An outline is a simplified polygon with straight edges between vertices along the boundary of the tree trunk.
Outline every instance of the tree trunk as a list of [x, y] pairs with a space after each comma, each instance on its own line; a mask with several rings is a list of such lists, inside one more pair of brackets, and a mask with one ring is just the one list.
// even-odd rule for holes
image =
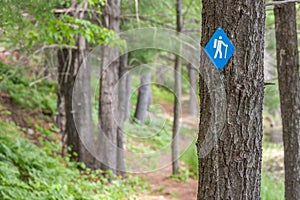
[[220, 78], [223, 82], [226, 93], [226, 101], [224, 102], [227, 106], [224, 126], [221, 130], [220, 136], [214, 139], [215, 143], [212, 150], [207, 152], [207, 156], [203, 157], [200, 150], [206, 136], [211, 133], [207, 131], [215, 129], [218, 124], [214, 124], [213, 127], [209, 127], [212, 114], [212, 105], [213, 99], [209, 95], [208, 84], [202, 76], [200, 79], [200, 121], [197, 147], [199, 158], [199, 171], [198, 200], [221, 199], [260, 199], [260, 185], [262, 150], [262, 110], [264, 85], [263, 66], [264, 40], [265, 2], [256, 0], [240, 1], [203, 0], [201, 46], [204, 47], [218, 27], [222, 26], [227, 35], [234, 45], [236, 50], [222, 73], [217, 72], [217, 70], [212, 64], [208, 57], [202, 52], [200, 67], [211, 66], [211, 70], [215, 73], [219, 73]]
[[127, 80], [127, 75], [129, 74], [126, 74], [127, 68], [127, 62], [128, 54], [125, 54], [120, 57], [119, 77], [118, 88], [119, 102], [118, 109], [118, 113], [119, 119], [118, 119], [117, 140], [117, 148], [118, 146], [117, 155], [117, 173], [122, 176], [124, 177], [125, 175], [124, 154], [123, 133], [124, 126], [124, 122], [126, 118], [126, 108], [127, 104], [126, 102], [128, 94], [126, 90], [127, 88], [126, 84]]
[[[100, 86], [99, 119], [99, 124], [100, 128], [99, 133], [101, 153], [103, 165], [100, 166], [104, 170], [111, 170], [116, 174], [117, 162], [117, 125], [114, 113], [116, 113], [116, 109], [118, 108], [118, 95], [114, 96], [113, 90], [118, 80], [119, 76], [119, 52], [118, 47], [103, 46], [101, 54], [101, 73]], [[120, 13], [120, 0], [108, 0], [105, 5], [102, 11], [103, 13], [103, 26], [118, 33], [119, 31], [120, 23], [119, 19]]]
[[[91, 99], [90, 76], [89, 71], [86, 64], [85, 59], [87, 55], [87, 41], [81, 36], [77, 36], [77, 40], [76, 49], [67, 49], [65, 48], [58, 51], [58, 73], [59, 71], [58, 79], [59, 83], [58, 90], [60, 100], [58, 100], [60, 108], [64, 104], [65, 119], [66, 123], [65, 124], [63, 138], [63, 146], [66, 139], [67, 146], [71, 149], [69, 152], [72, 158], [77, 161], [85, 163], [87, 167], [94, 169], [95, 167], [95, 159], [86, 148], [81, 138], [85, 138], [86, 142], [91, 139], [90, 137], [93, 133], [92, 114], [90, 97]], [[80, 83], [77, 91], [81, 93], [81, 97], [83, 96], [86, 98], [77, 98], [73, 93], [76, 77]], [[79, 20], [84, 18], [84, 12], [77, 12]], [[78, 4], [76, 8], [80, 10], [83, 6], [87, 6], [87, 2], [83, 4]], [[77, 77], [80, 66], [83, 68], [82, 73]], [[89, 141], [88, 143], [93, 146], [93, 141]], [[80, 139], [79, 134], [84, 134]], [[74, 119], [76, 118], [76, 125]], [[76, 117], [74, 114], [76, 111]], [[64, 118], [64, 115], [60, 116]], [[60, 120], [65, 120], [61, 118]]]
[[192, 64], [188, 64], [189, 79], [190, 85], [190, 90], [189, 107], [189, 111], [191, 116], [196, 117], [198, 116], [198, 107], [197, 92], [197, 85], [196, 87], [197, 81], [197, 73], [196, 69], [192, 68], [194, 67], [190, 65]]
[[285, 199], [292, 200], [300, 200], [300, 90], [299, 67], [298, 44], [297, 38], [296, 17], [295, 3], [289, 3], [283, 4], [274, 7], [275, 20], [277, 64], [281, 110], [283, 130], [284, 155], [285, 177]]
[[[178, 145], [179, 145], [180, 124], [181, 98], [181, 61], [179, 55], [175, 55], [175, 68], [174, 72], [175, 86], [174, 90], [175, 92], [174, 113], [173, 125], [172, 134], [172, 173], [175, 174], [179, 174], [179, 169], [180, 165], [179, 158], [179, 149]], [[181, 21], [182, 0], [176, 0], [176, 29], [179, 34], [181, 31], [182, 19]]]
[[[60, 95], [58, 96], [59, 100], [58, 108], [60, 112], [60, 121], [64, 120], [65, 122], [63, 129], [64, 131], [62, 136], [63, 150], [66, 145], [72, 148], [69, 152], [72, 158], [76, 160], [77, 159], [72, 152], [79, 153], [78, 140], [79, 140], [78, 136], [74, 122], [72, 112], [72, 93], [75, 80], [75, 76], [77, 72], [74, 71], [75, 69], [74, 65], [75, 61], [75, 50], [67, 49], [62, 49], [57, 51], [58, 63], [58, 92]], [[61, 107], [64, 106], [64, 108]]]
[[67, 87], [66, 83], [67, 65], [68, 55], [64, 55], [68, 53], [68, 49], [63, 49], [65, 50], [61, 50], [57, 51], [58, 65], [58, 76], [57, 97], [57, 105], [56, 124], [58, 128], [59, 128], [62, 135], [61, 141], [62, 145], [62, 156], [64, 157], [66, 153], [67, 146], [66, 141], [67, 143], [66, 125], [65, 101], [65, 93], [67, 89], [63, 87]]
[[135, 112], [135, 118], [141, 122], [143, 124], [145, 123], [147, 115], [149, 105], [151, 102], [150, 103], [151, 97], [151, 84], [150, 86], [151, 78], [151, 74], [149, 73], [145, 73], [147, 74], [142, 74], [141, 79], [141, 86], [139, 87], [138, 98], [137, 104]]
[[80, 36], [78, 40], [78, 49], [75, 55], [76, 56], [74, 66], [75, 68], [80, 69], [76, 76], [76, 82], [73, 89], [73, 93], [72, 102], [67, 103], [73, 105], [72, 115], [76, 124], [77, 132], [79, 136], [78, 140], [79, 147], [78, 160], [85, 163], [87, 167], [94, 169], [96, 168], [95, 164], [96, 160], [91, 154], [94, 150], [94, 130], [92, 116], [92, 109], [91, 96], [92, 98], [91, 89], [91, 78], [90, 69], [88, 64], [86, 60], [88, 54], [87, 47], [87, 43], [84, 37]]
[[125, 121], [130, 118], [130, 113], [131, 103], [131, 99], [132, 83], [132, 78], [131, 73], [128, 73], [126, 76], [126, 98], [125, 102], [126, 100], [125, 111]]

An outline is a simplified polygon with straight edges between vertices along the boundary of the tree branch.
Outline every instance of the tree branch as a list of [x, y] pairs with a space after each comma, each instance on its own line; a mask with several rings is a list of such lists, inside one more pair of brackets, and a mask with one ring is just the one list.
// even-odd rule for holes
[[269, 2], [265, 4], [265, 7], [270, 6], [274, 6], [283, 4], [292, 3], [299, 3], [300, 1], [300, 0], [285, 0], [281, 1], [275, 1]]
[[100, 14], [102, 13], [96, 10], [91, 9], [77, 8], [71, 8], [73, 9], [67, 8], [69, 9], [56, 9], [52, 10], [53, 13], [58, 14], [66, 14], [71, 13], [76, 11], [79, 12], [89, 12], [99, 14]]
[[41, 52], [46, 49], [57, 48], [64, 48], [73, 49], [77, 49], [77, 47], [75, 46], [65, 45], [52, 44], [48, 45], [45, 45], [35, 51], [33, 54], [37, 54]]
[[[174, 29], [175, 31], [176, 27], [163, 22], [158, 21], [153, 19], [152, 18], [140, 15], [139, 14], [139, 19], [140, 19], [151, 22], [152, 23], [160, 25], [168, 28], [173, 29]], [[135, 17], [136, 16], [129, 15], [123, 16], [125, 15], [121, 16], [121, 18], [131, 17]]]

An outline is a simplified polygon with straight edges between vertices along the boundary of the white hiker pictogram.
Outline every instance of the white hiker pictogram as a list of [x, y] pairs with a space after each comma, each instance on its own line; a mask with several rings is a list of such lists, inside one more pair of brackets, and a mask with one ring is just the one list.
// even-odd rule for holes
[[219, 54], [219, 59], [222, 59], [223, 58], [222, 47], [223, 45], [225, 48], [224, 58], [228, 57], [227, 56], [227, 52], [228, 44], [224, 43], [222, 39], [222, 36], [219, 36], [219, 39], [214, 39], [214, 44], [213, 48], [216, 49], [215, 56], [214, 54], [214, 59], [216, 59]]

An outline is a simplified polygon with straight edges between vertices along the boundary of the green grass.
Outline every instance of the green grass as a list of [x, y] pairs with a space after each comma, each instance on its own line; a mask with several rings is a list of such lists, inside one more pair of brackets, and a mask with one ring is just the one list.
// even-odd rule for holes
[[145, 125], [142, 124], [137, 121], [131, 123], [127, 122], [125, 125], [125, 134], [126, 142], [128, 146], [130, 152], [139, 153], [148, 153], [157, 151], [166, 148], [167, 152], [169, 150], [168, 145], [170, 145], [172, 137], [171, 125], [170, 121], [162, 119], [158, 117], [152, 121], [149, 119], [146, 120]]
[[189, 168], [191, 176], [195, 177], [196, 179], [198, 172], [198, 163], [197, 152], [195, 142], [194, 140], [193, 142], [183, 153], [181, 157], [181, 160], [189, 166]]
[[[44, 200], [62, 200], [66, 199], [83, 200], [107, 199], [110, 200], [129, 198], [134, 194], [145, 190], [146, 184], [138, 178], [129, 176], [127, 179], [123, 180], [111, 174], [110, 173], [111, 183], [103, 176], [101, 171], [92, 171], [84, 167], [84, 164], [80, 163], [70, 162], [68, 158], [62, 158], [55, 152], [59, 149], [59, 145], [40, 138], [40, 142], [43, 147], [38, 147], [31, 143], [23, 134], [21, 128], [12, 123], [5, 123], [0, 120], [0, 128], [1, 132], [0, 137], [0, 199], [5, 200]], [[84, 169], [80, 171], [78, 166]]]
[[151, 86], [153, 98], [157, 100], [158, 102], [163, 101], [170, 102], [168, 103], [173, 103], [174, 101], [174, 95], [171, 91], [164, 87], [159, 87], [158, 85], [152, 84]]
[[261, 188], [261, 199], [264, 200], [284, 200], [284, 181], [280, 178], [275, 177], [273, 173], [267, 172], [264, 169], [262, 173]]

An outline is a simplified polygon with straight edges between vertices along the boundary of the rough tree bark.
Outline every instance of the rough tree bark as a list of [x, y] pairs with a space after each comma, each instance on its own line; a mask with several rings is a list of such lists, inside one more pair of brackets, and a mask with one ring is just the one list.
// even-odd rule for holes
[[[87, 135], [81, 137], [86, 137], [89, 133], [93, 132], [92, 128], [93, 126], [91, 121], [85, 121], [91, 118], [91, 106], [89, 101], [90, 95], [90, 86], [89, 79], [78, 81], [82, 81], [82, 87], [83, 95], [89, 97], [86, 99], [77, 100], [73, 99], [78, 103], [81, 103], [81, 107], [79, 108], [72, 107], [73, 95], [73, 90], [78, 70], [80, 66], [85, 67], [86, 66], [82, 65], [83, 57], [86, 56], [85, 50], [77, 50], [63, 49], [58, 51], [58, 64], [60, 92], [62, 97], [61, 101], [64, 100], [65, 119], [66, 121], [64, 131], [65, 129], [66, 140], [67, 146], [71, 148], [69, 152], [72, 158], [77, 161], [85, 163], [87, 167], [94, 169], [94, 164], [95, 160], [84, 146], [79, 136], [80, 133], [86, 133]], [[77, 122], [77, 130], [76, 128], [74, 118], [74, 111], [81, 113]], [[81, 112], [76, 109], [82, 109], [87, 112]], [[89, 74], [82, 74], [83, 77], [89, 76]], [[73, 156], [75, 152], [78, 156]], [[86, 70], [86, 73], [90, 71]]]
[[[101, 66], [100, 90], [99, 107], [99, 124], [100, 128], [99, 132], [101, 155], [102, 156], [101, 160], [105, 162], [101, 165], [101, 169], [106, 170], [111, 170], [116, 174], [117, 162], [117, 125], [116, 120], [114, 114], [118, 106], [118, 95], [114, 96], [113, 94], [114, 87], [118, 80], [119, 76], [119, 52], [118, 47], [103, 46], [101, 54]], [[118, 33], [120, 25], [120, 0], [108, 0], [102, 10], [103, 14], [103, 26]], [[112, 61], [112, 64], [107, 62]]]
[[[93, 134], [93, 130], [91, 106], [90, 98], [91, 96], [90, 79], [89, 70], [83, 70], [80, 77], [77, 76], [80, 66], [85, 69], [87, 68], [86, 62], [84, 60], [87, 55], [87, 42], [82, 36], [76, 36], [77, 40], [76, 49], [65, 49], [58, 50], [58, 68], [59, 76], [58, 74], [59, 89], [58, 93], [60, 94], [59, 106], [64, 105], [65, 118], [66, 122], [64, 127], [66, 138], [67, 147], [71, 147], [70, 154], [75, 160], [85, 163], [87, 167], [94, 169], [95, 167], [95, 160], [94, 158], [85, 147], [78, 134], [86, 134], [81, 137], [88, 137], [89, 134]], [[80, 93], [87, 98], [79, 99], [73, 99], [73, 91], [76, 77], [81, 83]], [[84, 18], [84, 12], [77, 11], [75, 17], [82, 19]], [[74, 118], [74, 112], [78, 112], [77, 129], [76, 128]], [[83, 4], [77, 4], [76, 7], [78, 10], [82, 10], [82, 6], [86, 6], [87, 2]], [[76, 103], [73, 109], [72, 102]], [[74, 157], [74, 151], [78, 155]], [[81, 106], [75, 106], [79, 104]]]
[[149, 104], [150, 106], [151, 94], [151, 75], [150, 73], [146, 73], [141, 75], [141, 85], [139, 88], [137, 105], [136, 106], [135, 115], [134, 115], [137, 120], [138, 120], [143, 124], [145, 123], [147, 115]]
[[[201, 46], [204, 47], [218, 27], [222, 26], [224, 30], [234, 45], [236, 50], [223, 72], [220, 75], [225, 87], [227, 110], [225, 117], [225, 123], [219, 138], [216, 139], [216, 143], [213, 148], [206, 157], [199, 157], [199, 171], [198, 200], [221, 199], [260, 199], [260, 185], [262, 150], [262, 112], [264, 80], [263, 71], [264, 35], [264, 25], [265, 15], [264, 0], [260, 1], [255, 0], [239, 1], [207, 0], [203, 0]], [[212, 114], [210, 110], [212, 101], [210, 98], [208, 88], [202, 76], [200, 78], [200, 119], [199, 132], [197, 144], [198, 153], [200, 154], [201, 145], [206, 135], [211, 133], [207, 132]], [[202, 56], [200, 67], [208, 65], [213, 66], [207, 56]]]
[[297, 39], [296, 16], [295, 3], [289, 3], [283, 4], [274, 7], [275, 19], [276, 46], [277, 60], [277, 65], [280, 97], [283, 132], [284, 154], [285, 178], [285, 199], [294, 200], [300, 199], [300, 90], [299, 67], [298, 42]]
[[[175, 93], [174, 112], [173, 124], [172, 135], [172, 173], [175, 174], [179, 174], [179, 169], [180, 165], [179, 158], [179, 142], [180, 120], [181, 102], [180, 104], [181, 98], [181, 62], [180, 57], [179, 55], [175, 55], [175, 64], [174, 77], [175, 85], [174, 89]], [[182, 0], [176, 0], [176, 30], [179, 34], [181, 32], [182, 24], [182, 18], [181, 14], [182, 6]]]

